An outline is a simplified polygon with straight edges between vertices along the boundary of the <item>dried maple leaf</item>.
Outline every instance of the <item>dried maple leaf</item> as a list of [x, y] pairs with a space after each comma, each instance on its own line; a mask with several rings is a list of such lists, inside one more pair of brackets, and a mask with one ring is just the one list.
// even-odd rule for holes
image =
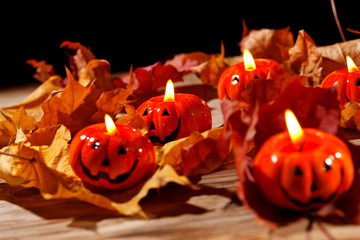
[[22, 106], [13, 114], [12, 119], [14, 123], [15, 123], [17, 127], [22, 129], [23, 132], [29, 132], [35, 129], [36, 125], [36, 121], [33, 117], [29, 116], [26, 114], [24, 106]]
[[352, 40], [327, 46], [317, 47], [318, 51], [322, 54], [323, 59], [323, 63], [322, 78], [324, 78], [329, 74], [334, 71], [347, 68], [346, 59], [347, 54], [353, 59], [355, 63], [360, 64], [360, 39], [355, 39], [357, 40]]
[[283, 49], [287, 49], [294, 46], [293, 34], [291, 32], [289, 27], [281, 29], [270, 29], [250, 30], [243, 24], [244, 27], [242, 39], [239, 43], [240, 48], [242, 52], [247, 49], [251, 52], [254, 58], [267, 58], [272, 59], [280, 63], [282, 63], [284, 59], [283, 53]]
[[155, 147], [158, 164], [161, 165], [167, 164], [172, 166], [179, 174], [191, 177], [196, 175], [209, 173], [217, 169], [221, 166], [226, 163], [226, 158], [228, 155], [228, 147], [227, 143], [223, 142], [223, 128], [218, 128], [209, 130], [203, 133], [194, 132], [193, 134], [186, 138], [170, 142], [161, 147]]
[[355, 120], [356, 119], [355, 117], [358, 112], [360, 112], [360, 103], [354, 102], [350, 102], [346, 105], [345, 109], [341, 110], [340, 126], [346, 128], [353, 129], [357, 128], [357, 124]]
[[10, 118], [5, 115], [0, 111], [0, 149], [6, 146], [11, 144], [14, 140], [16, 135], [17, 129], [15, 125]]
[[256, 145], [260, 146], [271, 136], [286, 129], [284, 118], [284, 114], [285, 109], [290, 109], [293, 111], [302, 127], [318, 128], [329, 133], [336, 135], [338, 131], [340, 115], [339, 102], [335, 88], [327, 88], [329, 89], [306, 87], [298, 81], [292, 81], [287, 87], [272, 103], [261, 106], [259, 110], [259, 121], [256, 128], [257, 132], [255, 139]]
[[51, 76], [56, 75], [54, 71], [53, 66], [50, 64], [46, 64], [46, 62], [45, 60], [39, 61], [34, 60], [36, 59], [29, 59], [31, 60], [27, 60], [26, 63], [31, 65], [32, 67], [36, 68], [36, 73], [34, 74], [34, 78], [39, 81], [42, 82], [44, 82], [48, 80]]
[[[178, 71], [175, 67], [169, 64], [164, 65], [159, 61], [149, 66], [136, 68], [133, 72], [135, 83], [132, 89], [133, 89], [134, 93], [146, 93], [151, 92], [157, 89], [157, 88], [165, 86], [167, 81], [170, 79], [174, 82], [183, 81], [183, 73]], [[126, 84], [130, 83], [130, 74], [121, 77], [122, 82]]]
[[126, 125], [134, 128], [145, 134], [147, 133], [148, 129], [146, 122], [143, 117], [139, 114], [133, 106], [129, 105], [125, 105], [125, 110], [127, 114], [122, 116], [118, 119], [117, 118], [116, 123]]
[[97, 110], [97, 109], [95, 104], [102, 92], [91, 87], [84, 87], [75, 80], [68, 69], [66, 69], [69, 81], [63, 92], [54, 95], [42, 104], [42, 108], [44, 113], [38, 124], [39, 127], [47, 127], [59, 124], [63, 124], [69, 128], [73, 134], [74, 134], [85, 126], [89, 125], [91, 124], [90, 120], [92, 116]]
[[321, 53], [317, 48], [314, 42], [310, 36], [303, 30], [300, 30], [295, 45], [288, 50], [289, 58], [283, 61], [284, 66], [293, 74], [310, 76], [308, 84], [315, 87], [321, 83], [320, 79], [322, 68], [322, 57]]
[[179, 54], [175, 55], [171, 60], [166, 61], [164, 65], [171, 65], [175, 67], [179, 72], [183, 72], [184, 75], [188, 72], [197, 72], [193, 67], [197, 66], [204, 62], [208, 61], [211, 57], [211, 55], [202, 52], [196, 51], [198, 52], [184, 53]]
[[224, 46], [222, 42], [221, 45], [221, 53], [219, 54], [214, 54], [210, 55], [210, 59], [207, 61], [193, 68], [197, 70], [200, 77], [203, 83], [211, 85], [217, 86], [220, 77], [222, 73], [228, 66], [224, 59], [225, 53]]

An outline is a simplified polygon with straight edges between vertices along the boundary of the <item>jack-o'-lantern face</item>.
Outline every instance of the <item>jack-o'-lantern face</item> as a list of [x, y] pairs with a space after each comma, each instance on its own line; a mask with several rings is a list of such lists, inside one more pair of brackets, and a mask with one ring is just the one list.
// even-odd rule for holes
[[144, 102], [138, 107], [137, 112], [142, 116], [146, 123], [148, 128], [148, 132], [146, 135], [154, 145], [162, 145], [175, 140], [189, 136], [192, 133], [196, 131], [201, 132], [211, 129], [212, 123], [211, 112], [205, 101], [195, 95], [189, 94], [174, 94], [174, 87], [170, 79], [166, 87], [165, 95], [154, 97]]
[[110, 134], [107, 132], [104, 124], [96, 124], [82, 130], [74, 137], [70, 146], [70, 163], [76, 174], [85, 182], [97, 187], [107, 188], [112, 190], [129, 188], [151, 176], [155, 169], [155, 155], [153, 146], [149, 140], [138, 131], [132, 128], [122, 125], [116, 124], [116, 133]]
[[239, 63], [231, 66], [226, 69], [222, 74], [219, 79], [218, 86], [218, 96], [221, 101], [224, 98], [240, 101], [241, 99], [241, 94], [244, 90], [247, 83], [253, 79], [257, 78], [263, 80], [284, 74], [286, 71], [281, 65], [276, 62], [272, 60], [266, 59], [255, 59], [256, 69], [246, 70], [244, 61]]
[[148, 135], [147, 135], [151, 142], [156, 143], [164, 144], [168, 142], [173, 141], [178, 138], [182, 122], [181, 121], [181, 116], [179, 110], [176, 105], [175, 101], [169, 102], [164, 102], [160, 101], [158, 102], [154, 101], [154, 103], [149, 105], [143, 110], [141, 114], [147, 123], [149, 130]]
[[[334, 201], [351, 186], [354, 175], [354, 170], [350, 151], [347, 149], [346, 145], [330, 134], [326, 134], [324, 138], [320, 137], [310, 129], [306, 129], [306, 137], [311, 141], [305, 142], [304, 149], [298, 152], [291, 149], [282, 149], [281, 152], [274, 150], [274, 144], [280, 144], [285, 145], [285, 142], [280, 139], [270, 138], [265, 143], [255, 158], [253, 171], [256, 181], [259, 185], [268, 199], [274, 204], [282, 208], [287, 208], [299, 211], [304, 211], [318, 209]], [[283, 139], [289, 138], [285, 133]], [[319, 142], [326, 142], [320, 146]]]

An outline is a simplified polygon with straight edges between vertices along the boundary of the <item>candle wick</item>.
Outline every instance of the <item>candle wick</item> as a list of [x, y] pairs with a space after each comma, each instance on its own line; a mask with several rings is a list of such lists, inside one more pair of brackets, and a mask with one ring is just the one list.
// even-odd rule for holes
[[301, 143], [298, 149], [299, 152], [302, 152], [305, 141]]

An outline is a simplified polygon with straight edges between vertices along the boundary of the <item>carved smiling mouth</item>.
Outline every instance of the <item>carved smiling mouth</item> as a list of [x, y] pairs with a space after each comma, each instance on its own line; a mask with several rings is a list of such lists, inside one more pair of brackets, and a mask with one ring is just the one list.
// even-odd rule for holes
[[311, 198], [308, 202], [304, 203], [301, 202], [291, 197], [283, 187], [281, 185], [281, 189], [282, 191], [289, 200], [295, 204], [302, 207], [307, 207], [311, 205], [312, 204], [325, 204], [331, 202], [332, 199], [336, 196], [340, 189], [342, 185], [343, 181], [343, 171], [341, 171], [341, 181], [337, 190], [326, 199], [325, 199], [321, 197]]
[[92, 180], [98, 181], [100, 179], [104, 179], [108, 181], [108, 182], [112, 184], [116, 184], [121, 183], [128, 179], [135, 169], [138, 163], [139, 159], [139, 157], [136, 158], [132, 167], [128, 172], [120, 175], [114, 179], [110, 179], [110, 177], [108, 173], [99, 171], [97, 175], [92, 175], [90, 171], [83, 163], [81, 156], [81, 152], [80, 150], [79, 157], [80, 163], [84, 174]]
[[165, 137], [164, 141], [163, 141], [157, 136], [150, 136], [148, 137], [151, 142], [154, 143], [159, 143], [163, 145], [169, 142], [174, 141], [177, 137], [180, 131], [181, 123], [181, 115], [178, 120], [178, 123], [176, 129], [169, 135]]

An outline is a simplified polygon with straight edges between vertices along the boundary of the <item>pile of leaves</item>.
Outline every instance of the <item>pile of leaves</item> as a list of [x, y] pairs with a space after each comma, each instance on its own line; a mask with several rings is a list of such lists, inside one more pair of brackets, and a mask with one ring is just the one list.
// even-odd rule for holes
[[[323, 89], [317, 87], [326, 76], [333, 71], [346, 67], [345, 56], [350, 55], [356, 63], [360, 63], [360, 39], [318, 48], [306, 31], [300, 31], [295, 42], [289, 28], [250, 30], [244, 26], [243, 38], [239, 45], [242, 50], [246, 48], [250, 50], [255, 58], [271, 58], [282, 64], [290, 72], [282, 76], [264, 81], [257, 79], [248, 83], [242, 96], [243, 100], [238, 102], [223, 100], [221, 104], [224, 117], [224, 126], [201, 133], [196, 132], [186, 138], [171, 142], [161, 147], [155, 147], [158, 169], [151, 178], [131, 189], [117, 192], [95, 192], [87, 188], [72, 170], [68, 162], [69, 145], [71, 138], [81, 129], [92, 124], [102, 122], [105, 114], [109, 114], [119, 123], [131, 126], [145, 133], [148, 131], [146, 124], [135, 109], [141, 99], [159, 93], [158, 88], [165, 86], [167, 80], [182, 81], [184, 76], [191, 73], [196, 74], [204, 84], [216, 86], [221, 73], [229, 66], [242, 60], [242, 56], [226, 57], [223, 44], [219, 54], [207, 54], [202, 52], [182, 53], [164, 62], [157, 62], [151, 65], [130, 70], [129, 74], [121, 77], [114, 77], [111, 73], [110, 62], [96, 58], [89, 48], [73, 42], [64, 42], [60, 47], [76, 51], [74, 55], [68, 53], [70, 67], [66, 71], [66, 77], [59, 76], [54, 71], [52, 66], [43, 61], [30, 60], [27, 62], [37, 69], [34, 77], [42, 82], [41, 86], [17, 105], [0, 109], [0, 151], [5, 154], [0, 155], [0, 177], [9, 184], [38, 188], [44, 198], [77, 198], [101, 207], [117, 211], [124, 215], [136, 215], [146, 216], [139, 204], [140, 200], [147, 195], [150, 189], [159, 188], [171, 182], [195, 188], [189, 179], [194, 176], [209, 173], [228, 163], [234, 155], [239, 178], [237, 195], [241, 201], [255, 212], [259, 219], [273, 226], [278, 226], [309, 216], [328, 221], [333, 219], [360, 224], [360, 189], [359, 152], [359, 147], [352, 146], [343, 136], [340, 126], [351, 126], [360, 129], [360, 118], [359, 103], [351, 102], [345, 110], [340, 110], [335, 88]], [[283, 114], [284, 108], [291, 108], [298, 118], [302, 126], [317, 128], [342, 137], [352, 150], [356, 172], [355, 180], [351, 189], [325, 211], [306, 213], [286, 211], [275, 207], [262, 195], [252, 176], [251, 169], [253, 157], [264, 141], [273, 135], [285, 129]]]
[[[54, 72], [53, 67], [44, 61], [29, 60], [28, 63], [37, 68], [34, 77], [43, 83], [19, 104], [1, 109], [0, 116], [0, 146], [1, 150], [0, 159], [0, 177], [11, 185], [20, 185], [24, 187], [37, 187], [45, 199], [58, 198], [76, 198], [96, 205], [105, 208], [117, 211], [124, 215], [139, 215], [147, 217], [138, 202], [147, 195], [150, 189], [163, 187], [169, 182], [174, 182], [178, 184], [195, 188], [188, 178], [213, 171], [221, 165], [226, 156], [220, 156], [216, 146], [221, 131], [216, 129], [203, 133], [195, 133], [187, 138], [172, 142], [162, 147], [156, 147], [158, 169], [151, 178], [131, 189], [115, 192], [99, 192], [88, 189], [84, 184], [74, 173], [69, 164], [69, 145], [73, 136], [83, 128], [96, 123], [104, 122], [105, 113], [112, 116], [116, 123], [127, 125], [137, 129], [145, 134], [148, 130], [145, 122], [136, 111], [135, 106], [139, 95], [144, 95], [144, 91], [148, 91], [149, 97], [153, 94], [153, 90], [163, 86], [170, 77], [175, 81], [182, 81], [182, 76], [191, 72], [185, 65], [193, 66], [193, 59], [209, 60], [212, 56], [201, 53], [195, 53], [182, 58], [183, 64], [183, 70], [179, 70], [170, 64], [156, 63], [148, 67], [131, 70], [129, 75], [124, 77], [126, 83], [111, 74], [109, 61], [96, 59], [90, 49], [80, 44], [66, 41], [60, 47], [76, 51], [75, 55], [68, 54], [71, 71], [66, 67], [66, 77], [62, 77]], [[119, 84], [123, 87], [114, 87]]]

